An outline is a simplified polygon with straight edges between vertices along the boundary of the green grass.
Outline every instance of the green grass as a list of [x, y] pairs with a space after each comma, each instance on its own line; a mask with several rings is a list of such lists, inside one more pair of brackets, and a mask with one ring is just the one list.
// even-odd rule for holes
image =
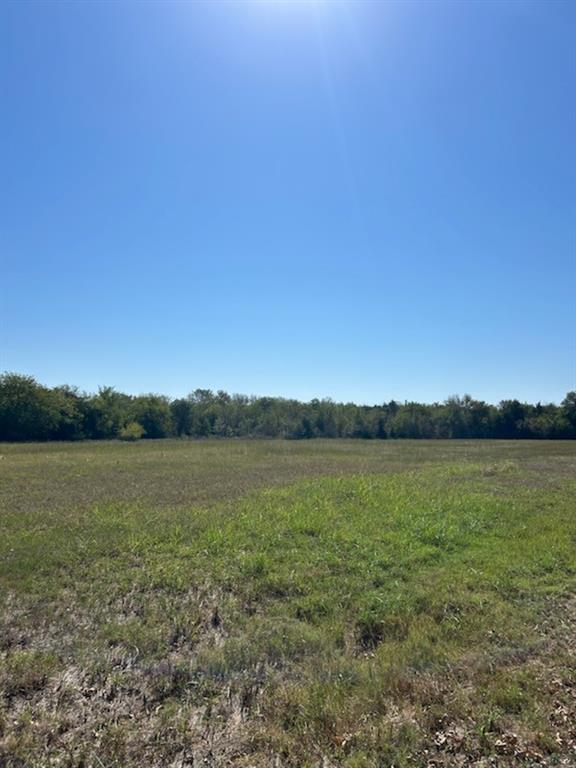
[[[409, 442], [315, 441], [302, 443], [231, 441], [161, 441], [134, 445], [104, 444], [0, 446], [0, 583], [3, 598], [0, 667], [0, 766], [106, 766], [169, 765], [304, 766], [336, 765], [350, 767], [456, 765], [570, 764], [574, 739], [569, 720], [576, 715], [573, 636], [576, 575], [576, 444], [568, 442]], [[569, 715], [560, 723], [559, 702]]]

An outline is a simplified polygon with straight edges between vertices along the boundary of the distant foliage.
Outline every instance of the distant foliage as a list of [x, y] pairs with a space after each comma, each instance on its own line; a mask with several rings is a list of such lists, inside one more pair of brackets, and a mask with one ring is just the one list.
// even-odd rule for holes
[[125, 441], [136, 441], [142, 438], [145, 434], [145, 430], [142, 425], [137, 422], [131, 422], [123, 427], [120, 431], [118, 435], [119, 439]]
[[451, 397], [442, 403], [390, 402], [372, 406], [362, 406], [315, 399], [307, 403], [281, 398], [251, 397], [196, 388], [188, 397], [173, 400], [158, 394], [131, 396], [107, 387], [100, 388], [96, 394], [86, 394], [66, 385], [49, 389], [28, 376], [12, 373], [0, 375], [0, 441], [11, 441], [162, 438], [173, 436], [188, 437], [246, 437], [308, 439], [317, 437], [378, 439], [397, 438], [464, 438], [539, 439], [576, 438], [576, 392], [569, 392], [561, 404], [529, 404], [514, 400], [504, 400], [496, 406], [474, 399], [468, 395]]

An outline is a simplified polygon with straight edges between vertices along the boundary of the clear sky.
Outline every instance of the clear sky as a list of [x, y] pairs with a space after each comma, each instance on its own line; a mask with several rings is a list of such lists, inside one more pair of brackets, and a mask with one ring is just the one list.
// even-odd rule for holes
[[32, 374], [45, 384], [71, 383], [91, 391], [106, 383], [132, 393], [151, 391], [180, 396], [199, 386], [253, 394], [379, 402], [393, 398], [433, 401], [463, 392], [494, 402], [507, 397], [557, 402], [576, 385], [576, 4], [569, 2], [395, 2], [352, 0], [207, 0], [203, 2], [6, 2], [0, 3], [0, 369]]

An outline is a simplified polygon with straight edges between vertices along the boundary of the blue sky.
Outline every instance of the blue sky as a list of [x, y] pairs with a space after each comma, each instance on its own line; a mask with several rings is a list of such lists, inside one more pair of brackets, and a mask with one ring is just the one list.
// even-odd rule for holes
[[494, 402], [507, 397], [557, 402], [576, 385], [576, 109], [576, 6], [568, 2], [364, 2], [360, 0], [213, 0], [204, 2], [4, 2], [0, 7], [0, 369], [30, 373], [46, 384], [72, 383], [90, 391], [105, 383], [133, 393], [153, 391], [180, 396], [199, 386], [255, 394], [379, 402], [393, 398], [435, 401], [463, 392]]

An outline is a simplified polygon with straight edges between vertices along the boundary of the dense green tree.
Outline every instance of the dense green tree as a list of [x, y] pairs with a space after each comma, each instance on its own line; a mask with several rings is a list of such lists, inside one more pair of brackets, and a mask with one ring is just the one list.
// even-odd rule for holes
[[266, 437], [308, 439], [317, 437], [392, 438], [576, 438], [576, 392], [569, 392], [560, 405], [539, 403], [532, 405], [515, 400], [504, 400], [497, 406], [475, 400], [469, 395], [449, 397], [444, 403], [428, 404], [391, 401], [379, 406], [366, 406], [315, 399], [307, 403], [282, 398], [250, 397], [196, 388], [188, 397], [172, 400], [160, 395], [151, 394], [134, 397], [118, 392], [110, 387], [101, 387], [95, 395], [88, 395], [68, 386], [48, 388], [37, 383], [32, 377], [7, 373], [0, 377], [0, 440], [48, 440], [105, 439], [137, 435], [143, 430], [146, 438], [160, 438], [176, 435], [183, 437]]
[[498, 409], [495, 414], [494, 423], [494, 429], [493, 433], [495, 437], [502, 438], [513, 439], [526, 436], [526, 430], [524, 426], [524, 420], [526, 413], [525, 406], [517, 400], [506, 400], [501, 402]]
[[131, 420], [141, 425], [144, 430], [144, 437], [153, 439], [164, 438], [174, 434], [170, 401], [167, 397], [153, 394], [149, 394], [139, 396], [133, 399], [130, 410], [132, 418]]
[[170, 406], [172, 421], [175, 432], [179, 437], [192, 435], [193, 421], [192, 405], [189, 399], [183, 398], [173, 400]]
[[112, 387], [100, 387], [97, 394], [89, 399], [85, 419], [85, 427], [87, 434], [96, 439], [109, 439], [117, 437], [120, 431], [131, 419], [130, 411], [132, 400], [130, 396], [118, 392]]
[[46, 440], [57, 433], [61, 416], [58, 399], [52, 391], [38, 384], [33, 377], [12, 373], [6, 373], [0, 377], [0, 440], [11, 441]]
[[563, 415], [569, 426], [572, 437], [576, 437], [576, 391], [568, 392], [561, 404]]
[[51, 392], [54, 405], [58, 410], [59, 414], [58, 424], [50, 435], [50, 439], [67, 440], [77, 440], [86, 437], [85, 421], [88, 410], [86, 398], [75, 388], [67, 386], [55, 387]]

